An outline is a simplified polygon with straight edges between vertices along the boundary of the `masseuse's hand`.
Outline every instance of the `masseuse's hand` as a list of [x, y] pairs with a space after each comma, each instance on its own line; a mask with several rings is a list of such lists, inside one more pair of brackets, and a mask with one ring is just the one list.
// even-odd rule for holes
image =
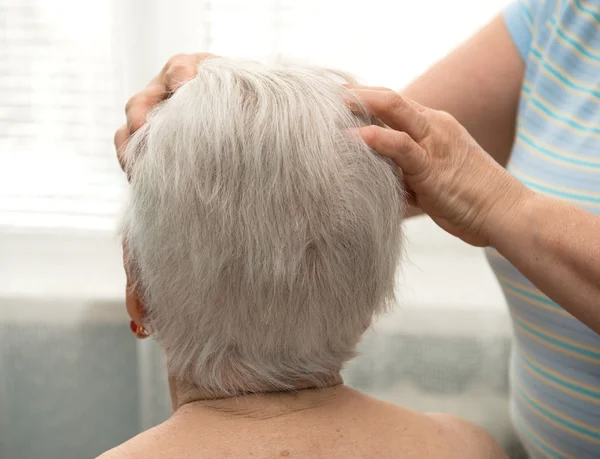
[[214, 56], [208, 53], [198, 53], [194, 54], [183, 54], [174, 56], [169, 59], [160, 72], [145, 88], [130, 98], [125, 107], [127, 122], [115, 132], [114, 141], [121, 167], [124, 167], [124, 155], [127, 142], [133, 133], [139, 129], [146, 121], [146, 117], [150, 109], [166, 99], [182, 85], [194, 77], [197, 73], [197, 65], [205, 59]]
[[475, 246], [488, 246], [494, 229], [501, 228], [503, 221], [513, 206], [519, 205], [529, 192], [489, 156], [450, 114], [423, 107], [387, 89], [354, 86], [350, 87], [374, 114], [392, 129], [375, 126], [362, 127], [359, 132], [366, 143], [379, 153], [392, 159], [402, 171], [408, 191], [415, 204], [431, 217], [438, 225], [448, 232]]

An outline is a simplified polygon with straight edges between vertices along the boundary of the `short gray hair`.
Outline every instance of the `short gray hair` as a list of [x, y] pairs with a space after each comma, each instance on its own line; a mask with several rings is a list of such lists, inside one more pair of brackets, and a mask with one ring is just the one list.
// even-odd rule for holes
[[369, 149], [351, 130], [371, 122], [363, 108], [358, 116], [347, 107], [353, 93], [339, 83], [341, 74], [314, 68], [278, 66], [217, 58], [204, 61], [198, 68], [198, 75], [152, 113], [146, 125], [131, 139], [127, 153], [131, 190], [121, 226], [145, 305], [145, 324], [165, 350], [169, 373], [215, 395], [290, 389], [299, 381], [321, 385], [354, 355], [356, 345], [374, 317], [393, 301], [395, 277], [401, 250], [401, 224], [405, 204], [404, 191], [395, 166]]

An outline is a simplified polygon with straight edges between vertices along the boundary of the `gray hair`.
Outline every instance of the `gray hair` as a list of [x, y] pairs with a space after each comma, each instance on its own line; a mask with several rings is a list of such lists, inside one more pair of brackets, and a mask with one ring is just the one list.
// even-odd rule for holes
[[146, 326], [165, 350], [169, 373], [215, 395], [291, 389], [300, 381], [319, 385], [342, 369], [375, 314], [384, 310], [394, 300], [394, 283], [401, 250], [401, 224], [405, 203], [404, 192], [396, 168], [347, 131], [372, 122], [363, 108], [358, 116], [347, 107], [353, 93], [340, 84], [341, 74], [313, 68], [282, 67], [217, 58], [204, 61], [198, 68], [198, 75], [152, 113], [146, 125], [131, 139], [127, 153], [131, 190], [121, 226], [144, 302]]

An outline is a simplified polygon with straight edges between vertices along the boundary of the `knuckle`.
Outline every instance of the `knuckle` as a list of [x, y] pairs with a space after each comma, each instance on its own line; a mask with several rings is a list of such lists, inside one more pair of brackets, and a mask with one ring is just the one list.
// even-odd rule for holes
[[166, 87], [169, 91], [173, 91], [177, 89], [192, 78], [196, 73], [197, 62], [194, 60], [187, 59], [189, 60], [175, 62], [169, 67], [165, 74], [164, 82]]
[[413, 142], [412, 138], [405, 132], [397, 132], [399, 133], [395, 136], [396, 140], [396, 143], [399, 148], [406, 149], [412, 146]]
[[181, 74], [189, 70], [191, 67], [190, 63], [185, 61], [178, 61], [172, 63], [167, 70], [166, 75], [168, 76], [172, 76], [176, 75]]
[[200, 62], [206, 59], [216, 57], [216, 56], [211, 53], [205, 52], [199, 52], [201, 53], [196, 53], [192, 55], [195, 58], [196, 62]]
[[368, 144], [372, 144], [377, 140], [379, 135], [376, 127], [372, 125], [365, 127], [361, 129], [361, 133], [364, 141]]
[[385, 94], [385, 103], [388, 108], [393, 111], [403, 110], [406, 108], [407, 104], [403, 97], [398, 94], [397, 92], [393, 91], [387, 91]]
[[138, 93], [133, 96], [128, 100], [126, 104], [125, 109], [126, 114], [129, 114], [133, 109], [146, 103], [147, 103], [148, 97], [144, 89]]
[[449, 124], [452, 123], [452, 124], [457, 123], [456, 119], [453, 115], [446, 111], [440, 110], [439, 109], [436, 113], [440, 120], [444, 122]]
[[133, 118], [129, 121], [129, 130], [130, 134], [132, 134], [139, 130], [145, 123], [145, 119]]
[[126, 126], [121, 126], [116, 130], [113, 139], [114, 144], [118, 149], [122, 143], [124, 138], [126, 138], [127, 134], [128, 134]]
[[165, 71], [172, 67], [174, 65], [179, 63], [184, 62], [188, 59], [190, 55], [182, 53], [180, 53], [174, 55], [170, 57], [164, 67]]

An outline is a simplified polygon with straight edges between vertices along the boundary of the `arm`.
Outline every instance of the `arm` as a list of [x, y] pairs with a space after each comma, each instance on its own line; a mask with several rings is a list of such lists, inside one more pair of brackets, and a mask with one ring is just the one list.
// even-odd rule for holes
[[496, 220], [490, 219], [488, 223], [491, 244], [527, 278], [550, 298], [582, 322], [600, 334], [600, 217], [570, 204], [528, 191], [521, 200], [521, 204], [511, 208]]
[[[450, 113], [465, 127], [470, 134], [500, 165], [505, 166], [508, 160], [513, 143], [518, 102], [525, 69], [524, 62], [508, 30], [503, 17], [499, 15], [480, 31], [428, 70], [403, 90], [401, 94], [425, 106]], [[407, 213], [407, 217], [423, 214], [419, 208], [411, 207]]]
[[600, 333], [600, 217], [559, 200], [537, 194], [527, 188], [498, 165], [451, 115], [409, 102], [394, 92], [359, 88], [356, 93], [370, 108], [374, 114], [393, 129], [369, 126], [359, 130], [365, 142], [380, 153], [393, 159], [403, 172], [406, 184], [419, 206], [444, 230], [475, 246], [493, 246], [543, 292], [566, 310], [595, 331]]
[[501, 165], [505, 166], [508, 160], [514, 139], [516, 117], [522, 81], [524, 77], [525, 65], [512, 39], [502, 16], [500, 14], [476, 34], [424, 73], [402, 91], [402, 95], [432, 109], [448, 112], [462, 124], [473, 138]]

